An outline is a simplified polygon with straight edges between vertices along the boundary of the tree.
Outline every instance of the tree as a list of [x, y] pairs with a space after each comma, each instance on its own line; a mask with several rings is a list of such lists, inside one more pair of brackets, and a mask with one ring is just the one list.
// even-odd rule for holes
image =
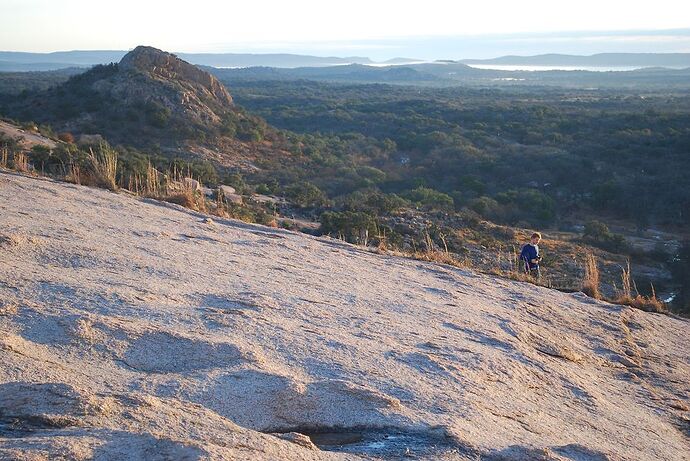
[[327, 202], [327, 198], [323, 192], [315, 185], [309, 182], [299, 182], [301, 183], [294, 184], [286, 188], [285, 195], [296, 205], [302, 208], [319, 206], [323, 205]]
[[72, 144], [76, 141], [73, 135], [69, 132], [63, 132], [58, 134], [58, 139], [62, 141], [67, 143]]
[[326, 234], [341, 237], [352, 243], [366, 244], [369, 238], [375, 235], [377, 228], [377, 223], [376, 218], [369, 214], [362, 212], [353, 212], [349, 211], [339, 212], [334, 212], [329, 211], [322, 213], [320, 218], [321, 226], [320, 230], [322, 234]]
[[591, 239], [600, 242], [605, 241], [611, 238], [611, 233], [607, 225], [599, 220], [593, 220], [586, 223], [584, 227], [583, 237]]
[[426, 208], [441, 210], [452, 210], [454, 205], [453, 198], [446, 194], [424, 186], [420, 186], [415, 189], [410, 191], [405, 194], [406, 198], [421, 205]]

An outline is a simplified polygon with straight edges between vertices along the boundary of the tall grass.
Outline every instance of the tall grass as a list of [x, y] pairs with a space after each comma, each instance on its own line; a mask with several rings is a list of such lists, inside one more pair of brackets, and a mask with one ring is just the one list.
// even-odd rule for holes
[[[621, 268], [621, 290], [618, 290], [612, 301], [618, 304], [627, 305], [643, 310], [651, 312], [664, 312], [667, 310], [665, 304], [656, 297], [656, 293], [653, 285], [651, 285], [651, 292], [650, 296], [645, 296], [640, 294], [634, 281], [631, 274], [630, 262], [626, 260], [626, 266]], [[633, 288], [635, 292], [633, 296]]]
[[175, 167], [164, 176], [168, 179], [165, 186], [165, 195], [162, 200], [181, 205], [185, 207], [199, 211], [206, 211], [206, 204], [205, 197], [196, 190], [193, 183], [198, 182], [201, 187], [201, 182], [192, 179], [190, 174], [186, 175]]
[[601, 299], [600, 286], [600, 274], [595, 256], [591, 253], [587, 253], [585, 261], [584, 273], [581, 290], [590, 297], [597, 299]]
[[12, 157], [12, 168], [17, 171], [27, 173], [25, 172], [29, 172], [30, 168], [28, 158], [25, 153], [21, 152], [15, 152]]
[[97, 154], [89, 147], [88, 159], [90, 164], [92, 181], [93, 185], [111, 190], [117, 190], [117, 184], [116, 180], [117, 170], [118, 156], [116, 151], [105, 144], [100, 144]]
[[8, 165], [9, 151], [6, 147], [1, 149], [0, 150], [0, 168], [8, 168]]
[[178, 204], [197, 211], [206, 211], [206, 201], [204, 196], [195, 187], [197, 183], [201, 185], [200, 181], [195, 180], [184, 174], [175, 167], [165, 173], [159, 171], [149, 163], [143, 176], [138, 174], [129, 177], [128, 181], [128, 186], [129, 190], [137, 195], [153, 198]]
[[7, 146], [4, 146], [0, 151], [0, 168], [4, 168], [13, 169], [20, 172], [29, 172], [30, 168], [29, 160], [26, 154], [22, 152], [11, 152]]
[[137, 174], [131, 175], [128, 180], [128, 189], [137, 195], [154, 198], [159, 198], [163, 195], [164, 185], [162, 181], [163, 175], [155, 168], [154, 168], [149, 161], [144, 175]]
[[[605, 298], [600, 291], [600, 273], [596, 259], [593, 254], [588, 253], [585, 260], [585, 269], [581, 287], [582, 292], [595, 299], [602, 299], [617, 304], [626, 305], [650, 312], [667, 312], [665, 304], [657, 298], [653, 285], [651, 287], [651, 296], [646, 296], [642, 295], [638, 292], [637, 287], [633, 278], [631, 269], [630, 262], [626, 260], [626, 265], [621, 268], [621, 287], [619, 290], [614, 283], [614, 294], [613, 298]], [[633, 289], [635, 293], [633, 296]]]
[[454, 257], [452, 253], [449, 252], [445, 237], [441, 235], [441, 239], [443, 246], [443, 250], [437, 248], [428, 231], [425, 231], [424, 238], [424, 245], [425, 247], [423, 251], [416, 248], [414, 248], [410, 256], [415, 259], [446, 264], [458, 267], [468, 267], [468, 260], [461, 261]]
[[79, 165], [71, 164], [64, 178], [66, 181], [71, 182], [75, 184], [81, 184], [81, 171]]

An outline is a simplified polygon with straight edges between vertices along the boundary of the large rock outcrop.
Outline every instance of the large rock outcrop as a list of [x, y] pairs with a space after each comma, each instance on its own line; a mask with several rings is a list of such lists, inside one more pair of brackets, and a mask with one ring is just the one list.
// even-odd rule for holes
[[171, 115], [186, 119], [191, 123], [215, 124], [220, 122], [220, 117], [226, 112], [232, 110], [232, 98], [224, 86], [212, 75], [178, 58], [174, 55], [151, 47], [139, 46], [124, 56], [117, 67], [117, 72], [112, 77], [95, 82], [94, 88], [127, 104], [148, 103], [158, 104], [170, 111]]
[[687, 321], [464, 270], [370, 252], [342, 242], [199, 215], [176, 206], [73, 185], [0, 173], [0, 419], [0, 459], [128, 459], [135, 460], [220, 459], [284, 460], [381, 458], [392, 459], [592, 461], [597, 460], [688, 460], [690, 420], [690, 326]]
[[252, 124], [256, 123], [236, 109], [229, 91], [211, 74], [178, 58], [174, 55], [151, 47], [140, 46], [125, 55], [119, 63], [95, 67], [55, 87], [12, 102], [3, 110], [20, 120], [29, 119], [49, 124], [57, 130], [71, 132], [75, 135], [99, 133], [111, 142], [137, 146], [157, 144], [172, 147], [187, 141], [212, 143], [226, 132], [224, 122]]

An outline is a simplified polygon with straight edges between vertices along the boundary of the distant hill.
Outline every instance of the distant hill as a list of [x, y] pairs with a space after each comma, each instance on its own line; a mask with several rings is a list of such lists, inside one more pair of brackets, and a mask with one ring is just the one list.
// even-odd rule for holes
[[[259, 54], [237, 53], [175, 53], [178, 57], [192, 64], [216, 67], [239, 67], [266, 66], [282, 68], [311, 67], [319, 67], [357, 63], [362, 64], [373, 63], [368, 57], [325, 57], [291, 54]], [[128, 51], [108, 50], [103, 51], [73, 51], [46, 53], [0, 52], [0, 71], [30, 71], [53, 70], [71, 67], [89, 67], [100, 64], [107, 64], [120, 61]]]
[[228, 91], [214, 76], [171, 54], [149, 47], [140, 46], [125, 55], [118, 64], [99, 65], [56, 86], [26, 95], [17, 95], [0, 108], [4, 114], [20, 120], [33, 120], [39, 123], [48, 123], [56, 129], [77, 134], [96, 133], [104, 135], [110, 140], [132, 144], [163, 142], [168, 144], [191, 139], [206, 142], [224, 134], [233, 137], [239, 133], [251, 132], [258, 123], [235, 107]]
[[306, 80], [347, 83], [384, 83], [405, 85], [446, 86], [468, 85], [477, 86], [540, 86], [582, 88], [611, 88], [686, 89], [690, 87], [690, 68], [682, 69], [672, 69], [660, 67], [651, 67], [634, 70], [606, 72], [579, 70], [516, 71], [510, 70], [480, 69], [454, 61], [439, 61], [431, 63], [424, 63], [390, 66], [357, 65], [284, 69], [268, 67], [257, 67], [230, 69], [205, 68], [229, 86], [241, 81], [277, 81]]
[[[437, 63], [551, 66], [612, 67], [660, 67], [683, 68], [690, 67], [690, 53], [604, 53], [588, 56], [557, 54], [547, 54], [532, 56], [506, 56], [489, 59], [464, 59], [457, 61], [437, 61]], [[177, 57], [195, 65], [224, 68], [266, 67], [292, 69], [307, 67], [325, 67], [355, 64], [416, 65], [424, 60], [399, 57], [378, 63], [367, 57], [356, 56], [346, 57], [328, 57], [294, 54], [276, 53], [264, 54], [242, 53], [174, 53]], [[75, 67], [87, 68], [96, 65], [117, 62], [126, 55], [128, 51], [116, 50], [101, 50], [77, 51], [52, 52], [50, 53], [32, 53], [0, 51], [0, 72], [43, 71]]]
[[301, 79], [352, 82], [408, 83], [435, 82], [440, 78], [430, 72], [425, 72], [423, 68], [417, 69], [410, 66], [386, 66], [380, 67], [356, 64], [343, 66], [321, 67], [304, 67], [292, 69], [284, 69], [268, 67], [257, 67], [233, 69], [226, 69], [208, 68], [207, 70], [221, 79], [226, 78], [236, 78], [252, 80], [288, 80]]
[[[34, 53], [20, 52], [0, 51], [0, 62], [4, 62], [6, 67], [12, 64], [16, 66], [31, 66], [33, 70], [52, 70], [69, 67], [90, 67], [99, 64], [106, 64], [120, 61], [128, 51], [110, 50], [89, 50], [87, 51], [70, 51], [46, 53]], [[25, 69], [14, 69], [6, 68], [7, 71]]]
[[602, 53], [589, 56], [584, 56], [560, 54], [547, 54], [532, 56], [506, 56], [490, 59], [465, 59], [458, 61], [467, 64], [525, 65], [546, 66], [576, 66], [599, 67], [664, 67], [683, 68], [690, 67], [690, 53]]

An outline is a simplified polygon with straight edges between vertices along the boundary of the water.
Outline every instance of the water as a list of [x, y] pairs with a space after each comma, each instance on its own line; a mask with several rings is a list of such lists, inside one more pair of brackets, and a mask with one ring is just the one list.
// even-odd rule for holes
[[646, 66], [605, 66], [601, 67], [589, 66], [557, 66], [535, 65], [508, 65], [486, 64], [469, 64], [469, 66], [474, 68], [492, 70], [515, 71], [550, 71], [554, 70], [569, 71], [587, 71], [598, 72], [621, 71], [630, 71], [644, 68]]
[[458, 459], [465, 459], [460, 457], [462, 447], [460, 447], [451, 439], [426, 432], [405, 432], [392, 429], [388, 430], [359, 430], [324, 433], [308, 434], [314, 443], [322, 450], [355, 454], [374, 457], [379, 457], [391, 460], [417, 458], [433, 459], [443, 455], [449, 460], [448, 455], [458, 454]]

